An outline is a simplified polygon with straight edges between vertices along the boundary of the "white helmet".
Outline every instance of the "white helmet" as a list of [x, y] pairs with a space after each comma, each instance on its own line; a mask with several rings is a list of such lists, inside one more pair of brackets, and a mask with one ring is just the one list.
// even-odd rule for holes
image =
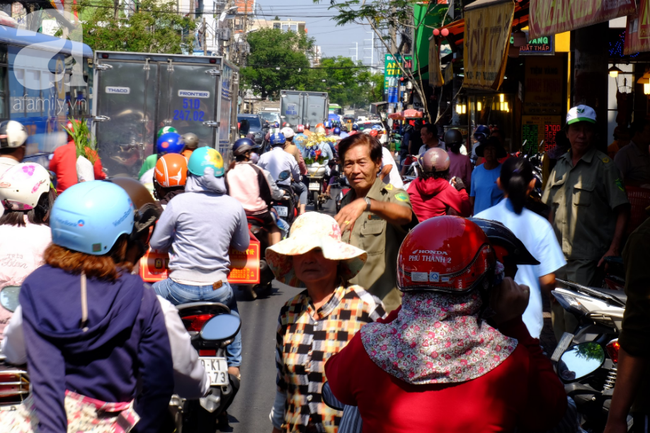
[[7, 148], [17, 148], [23, 145], [26, 141], [28, 137], [27, 131], [24, 125], [16, 121], [10, 120], [6, 121], [0, 122], [0, 148], [4, 149]]
[[294, 137], [295, 133], [293, 129], [292, 128], [287, 126], [287, 127], [282, 128], [280, 132], [284, 135], [286, 139], [290, 139], [290, 138]]
[[51, 184], [49, 172], [41, 165], [34, 163], [20, 163], [8, 169], [0, 178], [0, 201], [6, 210], [16, 210], [20, 211], [29, 210], [35, 208], [42, 194], [48, 192]]

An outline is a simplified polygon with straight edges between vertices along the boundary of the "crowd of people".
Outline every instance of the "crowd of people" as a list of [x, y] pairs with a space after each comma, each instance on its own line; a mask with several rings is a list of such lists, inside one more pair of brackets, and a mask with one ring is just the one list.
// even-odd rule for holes
[[[219, 151], [201, 144], [194, 134], [161, 129], [154, 154], [143, 163], [140, 179], [104, 178], [101, 163], [92, 150], [81, 150], [93, 167], [78, 165], [79, 151], [73, 140], [53, 157], [56, 188], [48, 171], [38, 164], [23, 163], [27, 133], [19, 122], [0, 123], [0, 286], [21, 286], [19, 308], [0, 317], [2, 352], [10, 363], [27, 364], [32, 393], [18, 411], [0, 413], [0, 425], [16, 432], [84, 431], [93, 424], [96, 432], [123, 431], [160, 432], [172, 392], [189, 399], [203, 397], [210, 384], [174, 306], [196, 301], [218, 301], [239, 315], [233, 288], [228, 281], [231, 249], [243, 251], [250, 245], [249, 218], [265, 222], [269, 235], [266, 259], [278, 282], [305, 289], [285, 303], [278, 315], [275, 357], [277, 391], [270, 415], [273, 432], [515, 431], [552, 429], [571, 414], [564, 388], [538, 341], [544, 325], [543, 300], [556, 286], [556, 276], [585, 285], [599, 285], [607, 257], [623, 255], [628, 266], [627, 292], [636, 302], [626, 310], [622, 333], [619, 373], [607, 432], [617, 432], [629, 411], [647, 362], [650, 315], [645, 267], [647, 222], [631, 235], [623, 251], [630, 206], [625, 187], [646, 181], [650, 123], [633, 122], [630, 144], [617, 143], [614, 159], [596, 149], [594, 109], [580, 105], [569, 110], [564, 131], [569, 145], [547, 177], [540, 200], [548, 211], [531, 210], [530, 197], [540, 181], [530, 160], [507, 153], [502, 134], [480, 126], [472, 135], [474, 147], [453, 127], [442, 136], [435, 125], [416, 123], [405, 132], [397, 163], [375, 131], [345, 130], [332, 124], [287, 126], [269, 133], [267, 152], [248, 137], [232, 144], [233, 162], [228, 166]], [[350, 187], [335, 217], [307, 211], [305, 176], [314, 165], [328, 169], [328, 191], [333, 178], [344, 178]], [[133, 270], [148, 250], [169, 254], [169, 277], [149, 287]], [[298, 216], [283, 240], [273, 205], [286, 191], [294, 191], [299, 198]], [[481, 224], [499, 224], [511, 231], [527, 250], [499, 251]], [[242, 341], [240, 330], [227, 347], [228, 374], [241, 381]], [[555, 335], [575, 329], [574, 316], [552, 303]], [[340, 410], [325, 402], [327, 392], [346, 409]], [[534, 261], [516, 261], [524, 255]]]

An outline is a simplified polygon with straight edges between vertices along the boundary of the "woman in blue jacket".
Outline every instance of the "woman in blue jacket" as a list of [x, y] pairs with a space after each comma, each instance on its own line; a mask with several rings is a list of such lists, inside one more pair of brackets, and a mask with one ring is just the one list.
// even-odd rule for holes
[[127, 432], [137, 423], [137, 433], [153, 433], [158, 431], [174, 387], [172, 361], [167, 331], [160, 305], [153, 290], [146, 287], [140, 277], [130, 274], [132, 265], [125, 261], [127, 244], [134, 225], [134, 207], [126, 192], [119, 186], [108, 182], [93, 181], [73, 185], [57, 199], [51, 212], [52, 245], [44, 252], [45, 265], [34, 271], [23, 283], [19, 298], [23, 313], [23, 324], [32, 394], [17, 412], [0, 414], [0, 424], [9, 431], [30, 432], [37, 426], [40, 433], [64, 433], [68, 431]]

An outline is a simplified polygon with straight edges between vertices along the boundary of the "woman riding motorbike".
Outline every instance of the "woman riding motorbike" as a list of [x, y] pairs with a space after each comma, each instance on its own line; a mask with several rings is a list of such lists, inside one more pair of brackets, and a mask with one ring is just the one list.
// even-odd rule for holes
[[[0, 202], [5, 212], [0, 218], [0, 292], [7, 286], [20, 286], [26, 277], [34, 270], [43, 264], [43, 253], [52, 240], [48, 223], [50, 211], [56, 197], [56, 191], [51, 185], [50, 175], [41, 165], [32, 163], [21, 163], [11, 167], [0, 178]], [[4, 336], [4, 329], [13, 314], [5, 308], [0, 308], [0, 341]]]
[[[119, 186], [104, 181], [91, 181], [74, 185], [65, 191], [55, 202], [51, 212], [52, 245], [45, 252], [45, 265], [34, 271], [23, 283], [20, 294], [25, 342], [32, 394], [19, 410], [0, 415], [0, 423], [21, 432], [61, 433], [67, 431], [86, 431], [92, 425], [95, 432], [127, 431], [137, 423], [139, 432], [158, 432], [174, 387], [174, 379], [169, 341], [162, 312], [154, 291], [146, 287], [139, 277], [130, 274], [132, 266], [126, 259], [127, 244], [134, 231], [134, 206], [126, 192]], [[133, 408], [137, 393], [137, 413]]]
[[[385, 322], [365, 325], [341, 353], [330, 358], [325, 369], [333, 395], [344, 404], [357, 405], [366, 431], [387, 432], [435, 431], [440, 432], [476, 431], [484, 432], [513, 431], [518, 428], [542, 431], [555, 426], [566, 412], [567, 400], [563, 387], [535, 339], [531, 338], [520, 317], [527, 305], [528, 287], [516, 285], [509, 277], [502, 280], [502, 266], [496, 261], [495, 252], [483, 231], [473, 222], [457, 217], [446, 216], [427, 220], [411, 231], [402, 244], [398, 260], [398, 286], [404, 293], [401, 309], [394, 311]], [[484, 320], [489, 302], [494, 314], [491, 319], [497, 326], [493, 327]]]
[[280, 311], [276, 343], [277, 393], [271, 416], [274, 433], [284, 432], [321, 432], [336, 433], [343, 412], [329, 408], [324, 404], [320, 394], [325, 381], [324, 366], [328, 358], [341, 350], [365, 324], [380, 319], [385, 313], [381, 301], [358, 286], [347, 284], [348, 280], [354, 277], [364, 265], [367, 255], [364, 251], [341, 241], [341, 231], [338, 224], [332, 217], [314, 212], [309, 212], [297, 218], [291, 228], [291, 237], [268, 249], [265, 256], [278, 281], [293, 286], [306, 286], [306, 290], [289, 300]]

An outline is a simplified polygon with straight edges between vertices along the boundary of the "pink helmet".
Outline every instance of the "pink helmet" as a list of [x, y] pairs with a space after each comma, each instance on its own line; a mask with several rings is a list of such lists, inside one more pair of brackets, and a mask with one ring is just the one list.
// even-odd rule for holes
[[298, 125], [297, 125], [296, 129], [298, 133], [300, 133], [304, 132], [304, 125], [300, 124]]
[[444, 150], [440, 148], [433, 148], [426, 151], [420, 159], [420, 164], [425, 172], [443, 172], [449, 169], [450, 161], [448, 153]]

